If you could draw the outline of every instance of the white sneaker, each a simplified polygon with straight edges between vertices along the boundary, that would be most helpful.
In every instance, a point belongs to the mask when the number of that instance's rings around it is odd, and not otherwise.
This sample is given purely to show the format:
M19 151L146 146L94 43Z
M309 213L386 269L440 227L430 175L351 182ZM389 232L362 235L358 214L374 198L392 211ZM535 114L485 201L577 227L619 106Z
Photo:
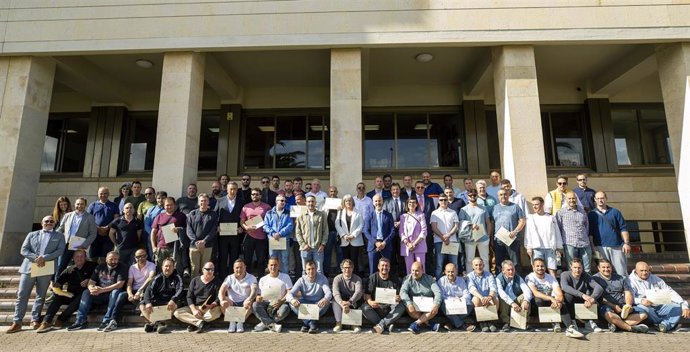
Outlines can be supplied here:
M585 336L578 330L576 326L571 326L567 328L566 333L566 337L575 338L581 338Z
M600 333L604 330L599 327L598 326L595 321L591 320L589 320L587 324L587 327L595 333Z
M266 325L260 322L260 323L255 326L253 330L256 332L261 332L267 329Z
M244 331L244 327L242 322L237 322L236 325L236 332L239 333L243 333Z
M357 326L353 328L353 333L359 333L361 332L361 328L358 326Z
M276 324L278 323L274 324L273 323L273 328L272 330L277 333L280 333L282 330L282 324Z
M236 323L234 322L230 322L229 325L228 329L228 333L232 333L236 332Z

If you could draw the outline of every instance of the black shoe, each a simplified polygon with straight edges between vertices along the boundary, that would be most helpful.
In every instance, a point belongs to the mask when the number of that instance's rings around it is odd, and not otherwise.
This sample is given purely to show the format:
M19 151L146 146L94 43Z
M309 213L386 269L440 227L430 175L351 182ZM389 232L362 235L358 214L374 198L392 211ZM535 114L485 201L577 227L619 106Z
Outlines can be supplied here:
M319 329L316 323L315 322L311 322L309 327L308 332L310 334L314 334L318 333Z
M78 322L73 323L75 324L70 325L67 329L67 331L74 331L83 329L87 327L87 323L85 322L80 323Z
M309 327L307 326L302 326L300 330L300 332L305 333L307 333L309 331Z
M189 332L193 332L197 330L197 327L193 325L188 325L187 327L187 331Z
M146 333L150 333L154 331L155 327L154 324L152 324L146 323L144 326L144 330Z
M197 328L196 333L201 333L205 332L207 327L207 323L205 321L201 321L198 326L198 330Z
M103 330L103 332L110 332L116 330L118 327L117 321L113 319L108 324Z
M97 331L102 331L108 326L109 322L103 322L98 326Z
M158 334L162 334L162 333L166 332L167 328L167 324L163 323L157 323L156 331Z

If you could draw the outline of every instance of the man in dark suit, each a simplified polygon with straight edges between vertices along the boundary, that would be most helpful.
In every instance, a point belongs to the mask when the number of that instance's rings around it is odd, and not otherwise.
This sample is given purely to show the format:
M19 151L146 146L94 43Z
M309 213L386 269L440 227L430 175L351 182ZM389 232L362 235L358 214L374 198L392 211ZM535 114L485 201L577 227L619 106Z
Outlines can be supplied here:
M391 192L385 189L384 186L384 182L382 177L376 177L375 180L375 185L374 189L367 193L367 196L373 200L373 197L378 194L382 196L383 200L385 200L391 197Z
M53 230L56 220L49 215L42 218L42 230L30 232L23 242L20 253L24 258L19 270L21 274L15 307L15 311L12 324L6 332L13 333L21 330L22 324L32 289L36 285L36 296L32 310L31 327L36 330L39 326L39 320L44 301L44 298L52 277L55 272L55 261L62 253L65 247L65 239L62 234ZM54 269L44 275L32 277L31 272L45 267L47 263ZM36 268L31 268L34 263Z
M394 239L394 232L395 228L393 218L390 212L386 211L383 207L384 203L382 196L377 194L373 197L374 210L365 221L364 226L364 232L368 241L367 246L369 261L370 274L374 274L379 258L384 257L390 259L392 252L392 242Z
M261 202L268 204L273 208L276 204L277 193L270 189L271 185L270 178L267 176L263 176L261 180Z
M394 266L390 269L400 276L405 276L405 267L403 258L400 255L400 243L401 243L399 235L400 220L400 216L406 212L406 203L401 194L401 186L397 183L393 183L391 186L391 191L392 197L385 200L384 203L384 209L392 215L394 223L394 237L392 243L392 262Z
M426 187L422 181L417 181L415 184L415 192L414 196L417 200L418 210L424 214L426 222L427 228L426 243L427 241L427 252L425 262L426 273L432 276L436 275L435 274L434 270L435 266L435 255L433 252L434 247L433 240L434 235L432 231L430 222L432 213L436 208L432 198L425 196L424 193Z
M245 203L242 196L238 191L239 188L237 182L229 182L227 186L227 195L219 200L216 204L214 211L218 214L219 224L232 223L237 224L238 233L229 235L221 232L218 243L218 277L224 278L228 275L233 264L239 257L241 250L241 246L244 235L239 233L244 231L240 225L239 227L241 210Z

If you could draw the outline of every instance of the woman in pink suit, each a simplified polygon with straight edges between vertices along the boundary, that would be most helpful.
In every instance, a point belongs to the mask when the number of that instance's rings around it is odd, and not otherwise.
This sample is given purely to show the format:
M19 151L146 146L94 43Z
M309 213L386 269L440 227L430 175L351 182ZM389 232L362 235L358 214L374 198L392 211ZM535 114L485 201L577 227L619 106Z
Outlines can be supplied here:
M399 230L401 241L401 254L405 259L407 273L409 276L412 264L416 261L421 262L423 267L425 262L425 255L427 251L427 247L425 238L427 233L427 227L424 214L419 211L415 212L418 203L414 197L407 200L407 213L401 215L400 220Z

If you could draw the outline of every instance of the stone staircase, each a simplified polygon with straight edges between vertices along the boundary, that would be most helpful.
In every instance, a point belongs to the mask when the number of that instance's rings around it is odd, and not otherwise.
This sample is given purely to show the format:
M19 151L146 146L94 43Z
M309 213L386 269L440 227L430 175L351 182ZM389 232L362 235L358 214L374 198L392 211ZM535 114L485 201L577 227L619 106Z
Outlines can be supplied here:
M18 267L0 267L0 325L8 325L12 322L19 280ZM666 264L658 263L652 264L652 272L662 278L682 296L687 300L690 299L690 263L674 264ZM122 318L119 322L121 326L143 326L145 320L136 313L133 305L125 304ZM95 306L89 316L88 321L95 326L95 322L101 322L106 307ZM282 322L285 328L298 328L302 324L292 313L286 320ZM323 329L332 327L335 322L332 312L330 312L319 321ZM23 321L25 326L29 324L31 317L30 313L33 306L34 293L32 293L27 309L27 313ZM405 316L396 323L397 328L405 328L411 321L409 317ZM228 324L220 319L211 324L215 328L226 328ZM246 324L252 327L259 322L253 315ZM179 322L174 321L173 325L182 326ZM365 321L365 327L371 327L371 324ZM44 304L44 313L48 306ZM690 323L687 319L683 323Z

